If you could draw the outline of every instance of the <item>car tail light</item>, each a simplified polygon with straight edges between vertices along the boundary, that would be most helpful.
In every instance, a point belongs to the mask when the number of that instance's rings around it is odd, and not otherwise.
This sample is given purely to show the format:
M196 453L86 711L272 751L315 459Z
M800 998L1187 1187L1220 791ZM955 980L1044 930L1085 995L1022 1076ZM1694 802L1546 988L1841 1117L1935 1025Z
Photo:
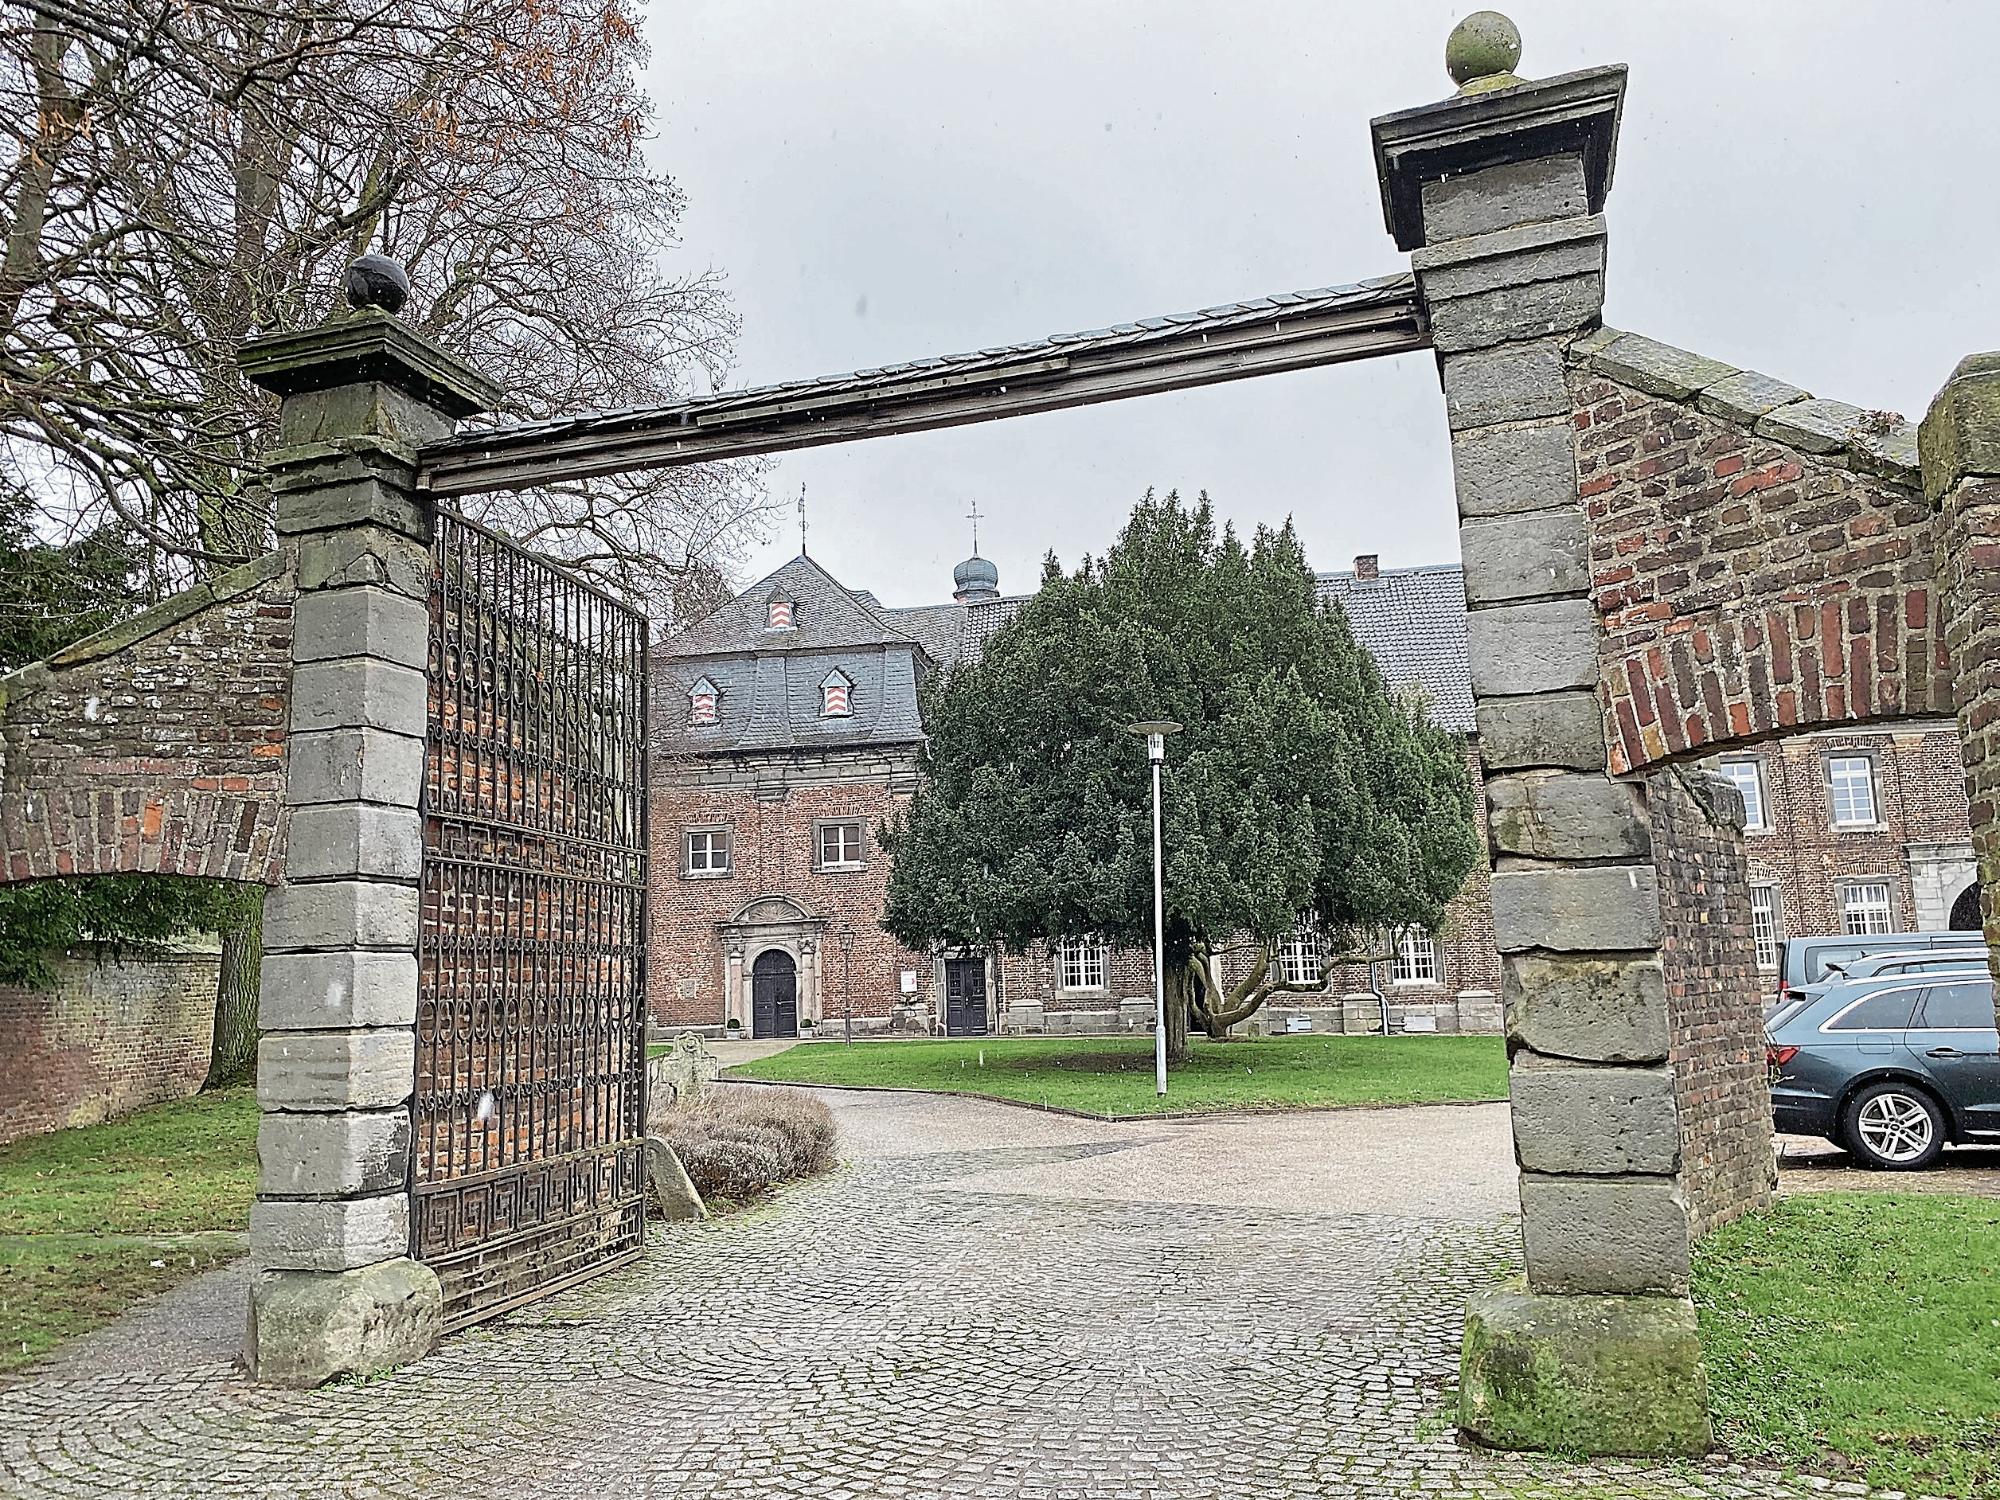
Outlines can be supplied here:
M1767 1044L1766 1051L1767 1068L1774 1074L1790 1063L1797 1055L1800 1049L1795 1045L1779 1045Z

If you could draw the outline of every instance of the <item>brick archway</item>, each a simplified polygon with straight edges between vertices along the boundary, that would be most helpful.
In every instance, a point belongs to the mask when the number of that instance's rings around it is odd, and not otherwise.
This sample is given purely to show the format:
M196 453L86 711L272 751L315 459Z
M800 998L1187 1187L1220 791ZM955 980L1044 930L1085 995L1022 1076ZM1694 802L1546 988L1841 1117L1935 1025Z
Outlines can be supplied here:
M1954 709L1951 657L1939 616L1937 538L1918 469L1916 427L1899 417L1811 397L1793 385L1633 335L1602 327L1570 347L1568 367L1577 491L1587 524L1589 594L1600 623L1600 693L1610 769L1616 774L1809 729L1952 716Z
M0 679L0 882L137 872L221 878L271 885L281 878L284 862L286 758L292 663L293 576L287 555L275 552L173 598L135 618Z

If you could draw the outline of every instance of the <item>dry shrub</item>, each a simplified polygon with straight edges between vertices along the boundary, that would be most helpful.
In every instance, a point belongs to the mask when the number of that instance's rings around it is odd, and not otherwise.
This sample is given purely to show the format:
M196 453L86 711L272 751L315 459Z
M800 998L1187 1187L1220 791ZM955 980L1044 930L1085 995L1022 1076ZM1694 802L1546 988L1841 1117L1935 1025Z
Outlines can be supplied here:
M711 1088L697 1105L670 1112L664 1133L702 1197L741 1201L758 1196L780 1183L824 1171L834 1163L837 1134L831 1113L822 1101L800 1090L757 1087Z

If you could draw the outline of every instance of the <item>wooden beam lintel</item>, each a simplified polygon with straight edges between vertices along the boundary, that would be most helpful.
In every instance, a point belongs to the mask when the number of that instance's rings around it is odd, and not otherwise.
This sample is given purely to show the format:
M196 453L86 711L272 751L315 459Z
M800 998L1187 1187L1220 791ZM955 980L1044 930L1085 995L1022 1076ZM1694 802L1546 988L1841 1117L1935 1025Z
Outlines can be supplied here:
M729 459L988 421L1429 348L1429 330L1414 304L1328 319L1278 320L1236 334L1120 349L1080 351L1076 357L1031 361L962 378L891 382L752 407L723 408L682 420L551 431L531 437L499 441L486 451L457 446L422 458L419 483L433 495L444 497Z

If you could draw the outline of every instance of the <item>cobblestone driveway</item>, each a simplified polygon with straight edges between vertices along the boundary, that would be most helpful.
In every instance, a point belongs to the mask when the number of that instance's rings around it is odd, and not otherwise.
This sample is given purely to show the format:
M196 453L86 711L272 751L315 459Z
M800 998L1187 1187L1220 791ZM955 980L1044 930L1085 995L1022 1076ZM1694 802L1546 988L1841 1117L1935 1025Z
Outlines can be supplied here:
M453 1340L435 1357L391 1377L301 1394L246 1387L227 1364L241 1287L212 1279L0 1393L0 1489L10 1496L515 1497L519 1496L1108 1497L1787 1495L1782 1483L1720 1469L1583 1468L1462 1452L1441 1418L1465 1293L1511 1271L1516 1257L1504 1108L1487 1106L1109 1126L964 1101L837 1095L850 1164L773 1206L700 1227L659 1233L644 1264Z

